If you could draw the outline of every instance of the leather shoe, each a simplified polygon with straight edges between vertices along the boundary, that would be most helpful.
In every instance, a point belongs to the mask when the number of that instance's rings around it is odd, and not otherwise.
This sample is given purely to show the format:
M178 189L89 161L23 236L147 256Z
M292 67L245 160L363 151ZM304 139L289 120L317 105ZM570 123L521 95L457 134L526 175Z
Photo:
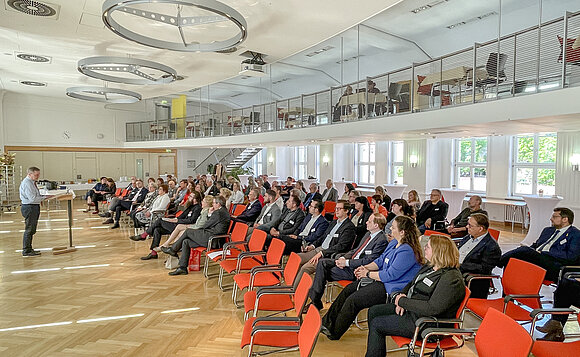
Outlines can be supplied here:
M168 273L168 274L172 276L179 275L187 275L188 273L187 269L180 267L173 271Z
M111 217L111 213L107 211L108 212L100 213L99 212L99 216L102 217Z
M120 228L119 222L115 222L113 226L109 227L112 229L116 229Z
M333 340L337 340L337 338L335 338L327 327L323 325L321 325L321 329L320 332L324 334L328 339Z
M157 254L153 254L149 253L148 255L140 258L142 260L158 259L158 255Z
M177 257L177 253L172 250L171 248L167 247L161 247L162 252L164 253L172 256Z
M23 250L22 255L23 257L27 257L40 256L41 254L41 252L36 250L33 250L25 252Z
M548 333L543 337L537 339L540 340L547 341L562 342L565 340L565 336L562 330L561 331L557 331Z
M92 214L94 215L98 215L99 213L99 211L93 211Z
M543 326L537 326L536 329L540 332L548 334L551 333L557 332L561 332L563 329L562 323L556 320L550 319L550 320L546 322Z
M114 220L111 218L108 219L102 222L102 224L109 224L114 223Z
M134 241L143 241L147 239L145 238L144 238L140 235L133 235L135 236L130 236L129 238Z

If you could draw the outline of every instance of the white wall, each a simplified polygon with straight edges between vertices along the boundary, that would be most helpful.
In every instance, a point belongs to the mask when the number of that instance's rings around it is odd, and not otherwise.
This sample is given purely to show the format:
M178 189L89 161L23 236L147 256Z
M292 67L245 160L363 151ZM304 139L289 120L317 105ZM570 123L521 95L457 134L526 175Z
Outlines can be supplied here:
M423 193L432 187L427 187L427 164L426 160L427 156L427 139L422 139L420 140L404 140L404 183L408 185L407 190L415 189L422 195L421 199L425 199ZM418 162L416 167L412 167L409 161L410 155L417 155Z
M565 199L559 204L573 209L576 215L580 215L580 172L573 171L569 159L574 154L580 154L580 132L562 132L558 133L556 173L556 193Z

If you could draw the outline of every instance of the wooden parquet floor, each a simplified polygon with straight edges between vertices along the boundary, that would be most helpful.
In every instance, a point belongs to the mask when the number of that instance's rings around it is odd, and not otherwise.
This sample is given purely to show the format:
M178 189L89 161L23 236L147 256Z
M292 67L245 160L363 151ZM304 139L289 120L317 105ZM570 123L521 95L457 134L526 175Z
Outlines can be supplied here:
M231 291L221 292L215 279L205 279L201 273L191 273L186 276L170 277L163 264L163 259L142 261L138 258L147 254L150 241L134 242L127 238L133 231L131 227L112 230L101 224L102 219L80 211L81 203L76 201L74 212L74 243L79 249L75 252L58 256L44 250L41 257L22 258L20 251L22 231L24 227L20 213L3 213L0 218L0 356L245 356L248 351L239 349L243 325L243 314L231 303ZM43 210L33 244L36 249L65 245L68 238L65 210ZM319 356L360 356L364 354L367 332L352 328L340 341L330 341L321 334L314 355ZM472 342L447 356L474 356ZM163 313L169 310L199 308L180 312ZM388 355L405 356L404 351ZM287 354L297 356L297 351Z

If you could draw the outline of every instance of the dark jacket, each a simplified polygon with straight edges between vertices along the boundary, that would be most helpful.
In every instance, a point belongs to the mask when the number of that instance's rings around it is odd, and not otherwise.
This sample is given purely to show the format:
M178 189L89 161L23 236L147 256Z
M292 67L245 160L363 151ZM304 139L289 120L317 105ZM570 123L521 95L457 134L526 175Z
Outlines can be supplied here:
M236 217L236 220L245 223L249 224L253 224L261 213L262 206L259 200L256 199L254 202L250 202L242 213Z
M299 228L304 219L304 212L298 207L293 211L288 210L290 209L285 208L282 214L275 225L276 229L280 232L281 235L296 234L296 232Z
M200 215L201 211L201 205L199 204L192 204L183 211L181 215L177 218L177 223L180 224L194 224L197 220Z
M321 238L329 226L329 222L325 219L323 215L319 215L317 219L314 223L310 231L306 237L303 239L310 244L311 244ZM302 223L298 229L295 234L298 235L302 232L312 217L309 213L302 222Z
M323 257L327 258L337 253L346 252L351 248L356 235L354 224L347 218L346 218L332 238L330 242L329 248L322 251ZM333 220L324 233L319 239L312 243L316 247L321 246L324 241L338 221L339 220Z
M316 200L318 201L322 201L322 195L318 192L313 193L308 193L305 198L304 202L304 206L306 210L307 209L312 201Z
M213 212L204 225L201 229L208 237L214 235L221 235L227 233L230 223L230 215L225 207L221 207L221 208Z
M136 195L137 197L135 201L136 204L139 204L143 202L145 198L148 193L149 192L147 188L144 187L137 191ZM132 196L135 197L135 195Z
M468 219L471 214L479 213L484 214L488 217L488 215L487 211L481 209L473 211L468 207L467 207L461 211L452 221L454 227L466 227L467 225Z
M448 208L448 204L442 201L437 202L434 206L431 201L427 199L423 204L417 214L416 222L417 220L417 226L423 225L427 219L431 218L433 224L440 221L444 221L447 215Z
M563 264L576 264L580 263L580 230L574 226L570 226L565 233L560 236L557 241L552 244L548 252L543 252L541 253L557 259ZM531 248L536 249L549 240L552 236L556 229L555 227L547 227L543 229L538 240L530 246Z
M458 309L465 296L465 286L460 270L455 268L446 268L440 269L430 274L425 278L415 283L417 277L430 269L430 265L425 265L419 271L415 277L403 289L400 293L408 294L410 287L414 285L413 295L410 297L401 297L399 300L399 306L403 307L415 320L421 317L431 316L443 318L455 318Z
M368 211L362 213L355 224L356 237L354 243L353 241L353 246L357 246L368 231L367 230L366 224L369 218L373 212L372 211Z
M495 266L498 266L501 256L501 250L497 242L494 240L488 232L482 239L471 251L464 259L460 266L460 271L463 273L467 273L484 274L489 275ZM471 235L466 235L459 244L459 249L471 239Z
M353 270L362 265L368 264L372 262L382 254L387 246L388 243L387 238L382 231L377 234L371 242L366 246L357 259L352 259L354 255L358 252L362 245L367 239L371 234L368 230L359 244L348 252L344 254L340 253L334 256L337 259L342 256L349 261L349 267Z

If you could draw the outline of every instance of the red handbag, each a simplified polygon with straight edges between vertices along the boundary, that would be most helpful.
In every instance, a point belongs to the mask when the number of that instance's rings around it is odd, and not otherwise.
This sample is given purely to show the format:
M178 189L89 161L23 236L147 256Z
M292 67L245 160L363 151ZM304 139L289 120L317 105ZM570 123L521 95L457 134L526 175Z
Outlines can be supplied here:
M189 260L188 269L190 271L200 271L201 252L193 248L191 248L190 256Z

